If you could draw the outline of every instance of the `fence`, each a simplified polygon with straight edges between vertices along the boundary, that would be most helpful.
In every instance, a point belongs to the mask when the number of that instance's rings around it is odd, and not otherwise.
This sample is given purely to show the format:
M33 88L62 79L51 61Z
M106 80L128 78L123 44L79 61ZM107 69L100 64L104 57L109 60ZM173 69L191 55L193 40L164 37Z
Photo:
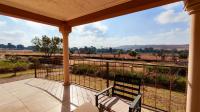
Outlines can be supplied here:
M186 105L186 87L187 67L175 66L151 65L153 64L138 64L130 62L109 61L101 60L95 60L75 59L71 59L70 62L70 79L71 83L73 83L99 91L105 89L113 84L113 80L115 75L130 75L134 77L138 77L142 79L142 85L141 90L142 96L142 104L147 107L158 110L165 111L169 111L173 112L175 111L184 112ZM63 81L63 67L61 63L57 61L49 62L49 61L42 64L38 64L35 72L35 76L39 78L44 78L52 80Z

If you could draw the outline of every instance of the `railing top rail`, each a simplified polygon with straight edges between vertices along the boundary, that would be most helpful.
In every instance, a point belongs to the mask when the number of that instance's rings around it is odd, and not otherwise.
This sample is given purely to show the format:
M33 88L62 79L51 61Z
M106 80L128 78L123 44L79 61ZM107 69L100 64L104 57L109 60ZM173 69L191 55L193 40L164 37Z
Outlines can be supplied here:
M150 63L152 64L144 63L146 64L142 63L128 62L124 62L109 60L98 60L84 59L78 59L80 61L84 61L99 62L103 62L107 63L105 62L111 63L126 64L128 64L140 66L155 66L166 67L181 68L186 68L187 70L188 66L184 66L172 65L166 65L158 64L154 64ZM77 60L77 59L73 59L76 60Z

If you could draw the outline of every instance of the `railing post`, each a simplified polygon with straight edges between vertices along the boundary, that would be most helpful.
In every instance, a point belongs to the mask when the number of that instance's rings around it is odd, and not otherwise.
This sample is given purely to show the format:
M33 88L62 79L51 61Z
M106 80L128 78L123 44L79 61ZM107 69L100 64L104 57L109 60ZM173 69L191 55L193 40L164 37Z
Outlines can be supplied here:
M37 70L36 66L37 68L36 63L35 61L34 66L34 74L35 76L33 77L37 78Z
M109 87L109 62L106 62L106 73L107 83L107 87Z

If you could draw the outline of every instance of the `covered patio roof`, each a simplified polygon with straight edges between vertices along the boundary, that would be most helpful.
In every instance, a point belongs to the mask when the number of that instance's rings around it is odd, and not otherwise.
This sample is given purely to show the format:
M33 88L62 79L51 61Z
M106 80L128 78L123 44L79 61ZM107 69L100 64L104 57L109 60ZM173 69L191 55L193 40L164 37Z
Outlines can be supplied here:
M33 21L55 26L59 27L59 29L63 36L63 48L64 80L64 85L69 85L69 60L68 41L68 37L72 27L93 22L111 18L143 10L155 7L164 5L175 2L182 1L180 0L0 0L0 14L19 18ZM185 8L187 12L191 15L191 24L190 28L191 35L190 48L188 77L187 92L187 101L186 112L200 112L200 108L199 104L200 100L200 95L199 97L200 92L199 83L200 77L199 73L200 73L199 67L200 63L200 49L199 51L200 45L200 37L199 39L200 31L200 0L185 0Z
M33 21L51 25L56 26L60 26L64 24L66 24L70 26L71 27L84 24L102 20L110 18L127 14L147 9L171 3L180 1L182 0L1 0L0 3L0 14L11 16L19 18Z

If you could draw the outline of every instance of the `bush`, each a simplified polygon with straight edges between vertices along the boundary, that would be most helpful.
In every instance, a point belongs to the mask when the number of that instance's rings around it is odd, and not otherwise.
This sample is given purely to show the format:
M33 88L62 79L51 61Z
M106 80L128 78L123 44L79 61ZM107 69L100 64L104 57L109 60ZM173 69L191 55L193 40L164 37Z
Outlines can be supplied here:
M186 76L187 72L187 68L182 68L184 67L180 68L182 67L170 67L156 66L146 66L147 72L156 72L160 74L169 74L173 75L174 74L181 76Z
M186 86L186 77L182 76L177 76L173 77L169 75L168 74L169 68L165 68L157 67L159 72L159 75L157 72L157 75L144 75L143 73L137 72L132 72L125 70L115 69L111 69L109 70L109 74L106 74L106 69L99 69L98 66L85 64L76 64L78 65L74 65L74 66L72 69L72 73L75 74L85 75L96 76L104 78L109 78L110 80L114 80L114 76L117 75L131 76L136 78L140 78L144 81L145 85L151 86L155 86L154 85L156 81L157 88L158 87L166 89L169 89L170 85L170 79L172 84L172 85L171 89L177 91L181 92L185 92ZM148 67L149 71L153 72L153 69L156 69L152 67ZM171 71L173 71L172 69Z
M179 76L174 80L173 85L174 85L173 88L175 91L184 92L185 92L186 86L186 78L184 77Z
M0 73L6 73L20 71L27 70L30 66L31 64L27 62L19 61L14 62L14 63L10 61L0 61Z
M83 64L76 64L78 65L74 65L72 71L72 73L77 74L84 75L88 75L99 74L99 70L98 70L97 66L93 65Z
M42 64L49 64L58 65L62 65L63 63L62 59L60 58L48 58L42 57L44 58L38 58L37 60L33 60L34 62Z

